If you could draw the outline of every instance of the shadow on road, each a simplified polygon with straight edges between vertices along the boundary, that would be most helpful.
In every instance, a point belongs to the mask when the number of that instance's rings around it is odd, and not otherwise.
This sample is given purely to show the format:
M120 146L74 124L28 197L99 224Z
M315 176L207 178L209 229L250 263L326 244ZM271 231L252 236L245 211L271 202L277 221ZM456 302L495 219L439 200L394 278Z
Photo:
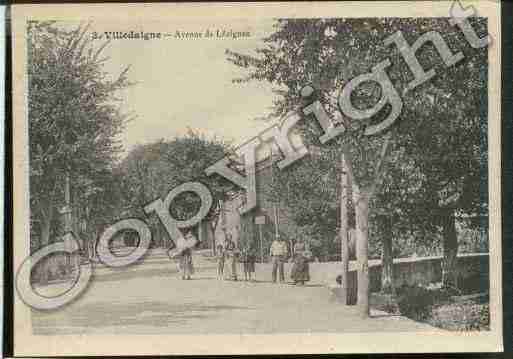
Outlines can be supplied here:
M117 268L109 269L110 273L103 273L100 275L94 275L94 282L100 282L113 281L128 280L143 277L162 277L175 278L178 273L179 273L175 266L161 266L163 267L151 268L147 268L141 267L136 270L124 268ZM213 269L209 267L203 267L197 271L199 272L206 271ZM194 277L190 279L214 279L214 277Z
M198 277L194 276L189 279L183 280L186 281L190 281L207 280L215 280L216 278L211 276L209 277Z
M133 325L138 326L167 327L176 324L183 324L191 320L226 315L232 311L239 311L254 310L254 308L228 305L206 305L198 303L182 304L171 304L163 302L151 301L147 302L125 303L100 302L88 304L74 308L60 318L55 317L56 313L48 314L40 312L32 317L34 334L62 334L62 329L66 332L66 328L89 328L116 327L121 328ZM55 326L56 319L60 325Z
M396 317L401 318L403 317L399 314L385 313L381 314L376 314L372 315L371 313L370 318L372 319L383 318L387 318Z

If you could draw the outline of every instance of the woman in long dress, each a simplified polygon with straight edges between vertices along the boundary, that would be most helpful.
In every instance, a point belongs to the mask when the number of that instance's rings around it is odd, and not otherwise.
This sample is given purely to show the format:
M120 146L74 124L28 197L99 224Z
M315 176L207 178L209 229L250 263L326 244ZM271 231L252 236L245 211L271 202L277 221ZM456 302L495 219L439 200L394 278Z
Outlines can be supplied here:
M309 261L310 255L308 249L303 241L298 241L294 246L294 250L293 265L291 271L291 278L295 284L299 284L304 285L304 283L310 280L309 267Z
M187 248L182 251L182 252L180 256L180 260L179 262L180 268L182 275L182 279L185 280L185 279L189 280L191 279L191 275L194 274L194 268L192 258L192 252L191 248Z
M225 249L226 261L224 271L225 279L229 279L237 281L237 271L238 253L235 244L229 235L227 238Z

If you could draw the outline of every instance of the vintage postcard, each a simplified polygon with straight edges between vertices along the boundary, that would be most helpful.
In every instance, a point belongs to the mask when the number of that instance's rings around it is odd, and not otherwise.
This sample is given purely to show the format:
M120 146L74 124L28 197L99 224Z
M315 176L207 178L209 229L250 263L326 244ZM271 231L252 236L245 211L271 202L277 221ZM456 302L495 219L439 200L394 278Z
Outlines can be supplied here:
M496 1L372 2L90 4L16 5L12 7L14 143L14 353L20 356L97 355L478 352L502 351L500 164L500 3Z

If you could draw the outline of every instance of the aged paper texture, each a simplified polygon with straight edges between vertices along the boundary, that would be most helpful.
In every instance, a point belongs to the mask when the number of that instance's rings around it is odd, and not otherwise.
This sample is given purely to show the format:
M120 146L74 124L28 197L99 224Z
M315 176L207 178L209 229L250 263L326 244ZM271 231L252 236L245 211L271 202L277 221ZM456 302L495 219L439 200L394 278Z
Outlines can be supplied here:
M497 1L402 2L107 4L16 5L12 7L14 143L14 352L20 356L310 353L483 352L502 350L500 167L500 5Z

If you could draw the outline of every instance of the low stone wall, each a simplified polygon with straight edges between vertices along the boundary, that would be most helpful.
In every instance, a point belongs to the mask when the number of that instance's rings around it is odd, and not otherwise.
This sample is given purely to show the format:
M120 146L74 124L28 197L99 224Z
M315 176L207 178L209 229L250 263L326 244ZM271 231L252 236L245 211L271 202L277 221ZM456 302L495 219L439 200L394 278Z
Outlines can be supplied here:
M424 258L414 258L400 259L394 262L394 283L396 287L405 284L418 284L427 285L433 283L441 282L442 278L442 257L428 257ZM485 291L489 290L489 257L487 253L477 254L463 254L458 256L456 268L457 274L457 284L458 288L466 292ZM378 291L381 289L381 262L378 266L371 267L371 275L374 280L371 279L371 290Z
M394 285L398 287L404 284L412 285L417 284L426 285L441 282L442 278L442 256L434 256L432 257L402 258L394 260ZM489 257L487 253L477 253L475 254L463 254L458 256L457 265L457 273L458 287L465 292L483 292L489 290ZM313 281L320 282L330 285L336 284L336 278L341 272L341 262L329 262L327 263L311 263L311 276ZM378 292L381 288L381 260L370 260L369 265L370 287L371 292ZM356 288L356 277L357 263L352 260L349 265L349 288Z

